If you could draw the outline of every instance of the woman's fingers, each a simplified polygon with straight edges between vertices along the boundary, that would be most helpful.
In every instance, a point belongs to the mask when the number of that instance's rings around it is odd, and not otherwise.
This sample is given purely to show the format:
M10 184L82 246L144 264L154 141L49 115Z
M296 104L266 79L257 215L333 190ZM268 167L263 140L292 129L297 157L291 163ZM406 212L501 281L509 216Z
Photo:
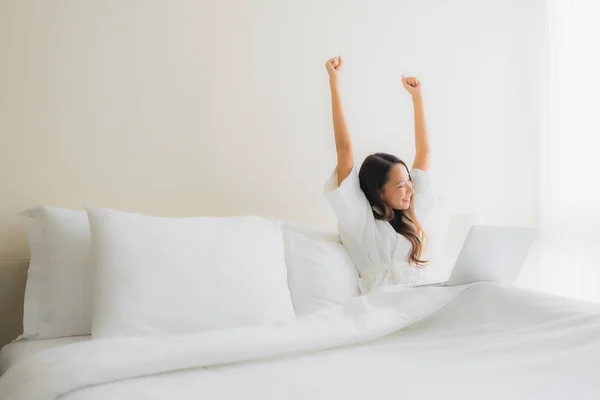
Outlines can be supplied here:
M412 76L408 77L402 75L402 83L406 91L413 96L420 94L421 91L420 82L417 78Z
M335 69L337 69L340 65L340 58L338 57L334 57L329 60L331 66Z
M402 80L403 84L408 85L412 87L415 87L419 85L420 83L420 81L415 77L408 77L402 76Z
M342 59L339 55L335 57L331 58L326 62L326 66L327 70L331 77L332 76L336 76L342 65Z

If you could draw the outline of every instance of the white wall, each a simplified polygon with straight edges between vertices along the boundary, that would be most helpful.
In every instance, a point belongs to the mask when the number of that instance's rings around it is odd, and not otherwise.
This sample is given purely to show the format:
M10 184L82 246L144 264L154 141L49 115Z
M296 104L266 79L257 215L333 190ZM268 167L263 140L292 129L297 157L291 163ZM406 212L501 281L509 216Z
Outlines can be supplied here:
M443 198L434 238L451 213L478 213L491 223L536 224L537 193L537 115L534 55L543 2L454 0L389 1L258 1L224 0L217 1L15 0L2 2L0 16L2 51L0 83L4 93L0 107L0 181L4 187L0 202L0 258L26 255L24 222L14 214L27 206L41 203L78 208L84 203L162 215L199 215L262 214L303 221L312 225L333 226L334 218L322 196L322 186L335 162L324 60L340 52L345 57L344 90L347 112L359 160L372 151L390 151L411 163L413 152L411 104L400 85L400 74L417 74L423 80L433 152L432 175Z

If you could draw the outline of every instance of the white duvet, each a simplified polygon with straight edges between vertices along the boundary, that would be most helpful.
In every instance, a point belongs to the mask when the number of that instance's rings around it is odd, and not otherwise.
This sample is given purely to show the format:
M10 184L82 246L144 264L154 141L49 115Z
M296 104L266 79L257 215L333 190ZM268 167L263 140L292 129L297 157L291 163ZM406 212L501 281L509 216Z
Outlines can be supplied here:
M86 400L113 399L383 399L391 398L452 399L600 399L600 306L535 293L512 287L484 283L458 287L427 287L416 289L389 287L351 301L345 306L300 319L290 325L246 328L184 336L104 339L62 346L39 353L13 366L0 380L0 399L12 400L49 399Z

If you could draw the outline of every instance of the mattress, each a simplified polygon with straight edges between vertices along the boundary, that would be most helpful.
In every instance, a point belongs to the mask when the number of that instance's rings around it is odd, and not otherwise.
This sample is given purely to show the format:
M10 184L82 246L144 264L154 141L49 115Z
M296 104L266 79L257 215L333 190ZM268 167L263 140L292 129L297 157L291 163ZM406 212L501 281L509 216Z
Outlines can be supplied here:
M0 375L7 371L11 366L28 357L39 353L45 350L69 344L90 340L91 336L76 336L74 337L68 337L52 339L36 340L21 340L15 341L4 346L0 351Z

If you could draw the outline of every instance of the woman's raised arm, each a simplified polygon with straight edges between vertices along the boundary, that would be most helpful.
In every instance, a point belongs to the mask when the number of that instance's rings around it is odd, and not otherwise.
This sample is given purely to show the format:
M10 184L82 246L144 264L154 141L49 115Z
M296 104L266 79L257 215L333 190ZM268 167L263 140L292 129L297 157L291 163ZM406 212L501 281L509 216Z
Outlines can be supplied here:
M333 124L337 157L338 183L338 187L348 177L354 165L353 152L351 139L345 119L338 85L338 78L343 65L343 61L341 57L335 57L330 59L326 62L326 66L329 77L329 81L331 92L332 110Z
M415 138L415 144L416 152L412 168L419 169L427 172L429 168L430 149L426 124L423 99L421 92L421 82L415 77L406 77L402 76L402 82L404 87L411 96L413 100L414 116Z

